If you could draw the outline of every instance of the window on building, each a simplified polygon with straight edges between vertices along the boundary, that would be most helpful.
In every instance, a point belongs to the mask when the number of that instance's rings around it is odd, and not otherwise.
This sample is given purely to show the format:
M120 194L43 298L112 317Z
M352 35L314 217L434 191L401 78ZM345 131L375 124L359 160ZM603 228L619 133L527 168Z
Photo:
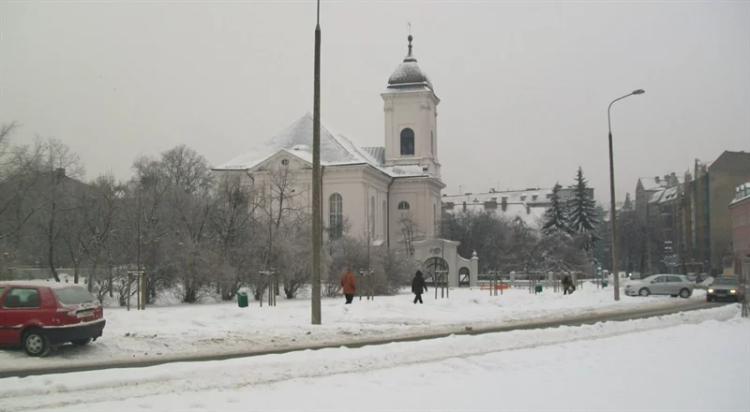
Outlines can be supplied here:
M526 196L521 196L520 199L521 201L525 201L526 200Z
M383 232L383 236L386 240L388 235L387 230L388 232L387 223L388 216L387 207L387 202L384 200L382 203L382 212Z
M401 131L400 136L400 143L401 155L415 155L415 135L413 130L409 128L406 128Z
M409 203L405 201L401 201L398 205L398 210L408 210L410 209L410 205Z
M338 193L334 193L329 198L329 237L334 240L341 238L343 231L343 207L342 196Z
M370 234L369 235L371 239L375 238L375 218L376 214L375 207L375 197L371 195L369 209L369 230Z
M533 195L532 197L532 201L536 201L538 199L538 195Z

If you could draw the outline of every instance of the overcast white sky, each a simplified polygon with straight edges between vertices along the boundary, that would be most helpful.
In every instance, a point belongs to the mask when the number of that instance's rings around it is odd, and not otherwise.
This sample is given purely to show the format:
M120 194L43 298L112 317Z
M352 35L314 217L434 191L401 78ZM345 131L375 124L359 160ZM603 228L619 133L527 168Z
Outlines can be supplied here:
M641 87L647 92L616 103L613 113L618 197L634 190L637 177L685 172L695 158L712 161L724 150L750 151L750 2L660 2L655 4L594 2L325 2L321 5L323 124L362 145L383 145L382 93L388 78L406 53L407 22L412 22L415 54L442 101L438 109L439 152L447 193L489 190L570 184L579 164L595 188L597 200L608 200L607 105L613 99ZM102 2L0 2L0 123L18 121L23 127L14 136L14 143L31 142L36 135L61 139L82 157L89 179L107 171L122 179L129 177L133 160L140 155L156 155L182 142L200 152L213 164L221 164L271 136L312 109L314 1L297 2L144 2L132 3Z

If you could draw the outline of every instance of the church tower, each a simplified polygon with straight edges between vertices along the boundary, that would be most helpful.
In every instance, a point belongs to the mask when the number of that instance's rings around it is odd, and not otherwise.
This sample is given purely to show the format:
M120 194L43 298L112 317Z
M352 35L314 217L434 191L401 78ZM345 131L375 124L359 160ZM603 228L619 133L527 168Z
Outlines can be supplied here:
M412 52L413 35L408 35L408 54L389 78L386 91L381 94L384 101L385 133L385 166L420 166L424 173L440 178L440 165L438 161L437 128L437 113L436 108L440 101L434 92L432 84L426 75L420 68Z

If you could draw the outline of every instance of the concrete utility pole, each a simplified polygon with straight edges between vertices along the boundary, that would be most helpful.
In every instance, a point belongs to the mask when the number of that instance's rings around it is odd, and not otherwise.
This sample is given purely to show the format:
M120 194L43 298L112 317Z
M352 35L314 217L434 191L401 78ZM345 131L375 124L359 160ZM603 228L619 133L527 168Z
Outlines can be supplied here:
M312 193L312 232L313 264L311 284L312 291L311 302L311 324L320 325L322 321L321 314L321 256L322 238L322 210L321 193L322 187L320 156L320 59L321 33L319 21L320 9L320 1L318 0L315 35L314 80L313 136L313 165L312 178L313 182Z
M638 89L626 95L613 100L608 107L608 126L609 132L608 136L609 144L610 182L611 217L611 246L612 264L614 299L616 301L620 300L619 281L619 274L617 256L616 217L615 194L614 169L613 160L613 144L611 126L611 108L614 103L627 97L634 95L639 95L646 92L642 89Z

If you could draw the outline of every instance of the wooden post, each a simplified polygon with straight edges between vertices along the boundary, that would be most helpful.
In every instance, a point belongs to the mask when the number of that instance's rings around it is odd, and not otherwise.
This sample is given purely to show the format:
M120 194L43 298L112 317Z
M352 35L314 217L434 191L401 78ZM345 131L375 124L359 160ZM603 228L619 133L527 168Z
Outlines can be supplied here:
M126 303L127 311L130 311L131 301L131 292L132 276L131 272L128 272L127 277L127 284L126 291L127 295L126 299L127 305Z

